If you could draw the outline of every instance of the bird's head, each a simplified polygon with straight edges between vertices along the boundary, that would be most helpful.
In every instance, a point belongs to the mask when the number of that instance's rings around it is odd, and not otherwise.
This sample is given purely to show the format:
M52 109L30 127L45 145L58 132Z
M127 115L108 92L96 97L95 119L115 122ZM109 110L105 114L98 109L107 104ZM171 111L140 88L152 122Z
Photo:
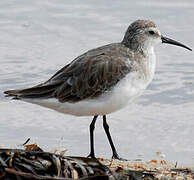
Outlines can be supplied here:
M128 27L123 40L122 43L123 44L133 50L141 50L146 51L153 47L159 43L166 43L175 45L183 47L189 50L191 50L190 48L178 42L166 37L162 36L160 32L157 28L154 22L147 20L138 20L134 22Z

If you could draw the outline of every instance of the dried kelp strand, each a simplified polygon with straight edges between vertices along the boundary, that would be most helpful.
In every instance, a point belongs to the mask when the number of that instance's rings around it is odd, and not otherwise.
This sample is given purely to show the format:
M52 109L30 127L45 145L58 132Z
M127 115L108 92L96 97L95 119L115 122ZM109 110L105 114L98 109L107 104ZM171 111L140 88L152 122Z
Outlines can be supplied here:
M80 163L81 164L77 163L76 163L75 167L78 168L80 168L81 172L82 175L86 177L88 176L87 169L86 171L87 166L86 168ZM92 170L93 175L94 173L94 171ZM85 163L84 162L84 164L85 164Z
M7 167L7 165L4 160L0 157L0 166Z
M57 176L60 176L61 172L61 163L59 159L59 158L54 155L53 154L53 159L55 163L55 165L57 169Z

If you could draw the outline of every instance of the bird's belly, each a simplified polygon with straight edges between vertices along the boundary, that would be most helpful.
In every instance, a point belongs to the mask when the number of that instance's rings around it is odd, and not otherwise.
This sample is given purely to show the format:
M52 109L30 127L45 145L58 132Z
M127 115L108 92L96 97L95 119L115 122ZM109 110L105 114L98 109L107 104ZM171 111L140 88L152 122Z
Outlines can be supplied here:
M34 100L30 100L31 103L39 104L40 105L57 111L62 113L75 115L78 116L84 116L103 115L108 114L118 110L124 107L137 97L142 94L143 91L146 87L148 83L143 80L138 78L137 74L133 74L131 73L117 83L115 87L114 87L109 91L107 91L98 97L96 98L83 100L75 103L71 103L67 102L65 103L61 103L56 99L52 98L48 99Z

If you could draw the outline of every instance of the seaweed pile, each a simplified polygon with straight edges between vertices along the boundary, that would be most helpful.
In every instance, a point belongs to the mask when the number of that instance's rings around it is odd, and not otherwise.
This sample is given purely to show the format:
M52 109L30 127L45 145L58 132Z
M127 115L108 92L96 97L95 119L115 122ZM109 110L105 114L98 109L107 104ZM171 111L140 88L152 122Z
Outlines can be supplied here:
M0 149L0 179L7 179L5 180L12 179L40 179L57 180L78 179L82 180L89 179L93 179L97 177L102 177L100 178L106 177L106 179L111 176L111 171L105 166L100 163L96 160L92 160L88 158L78 157L71 157L61 156L56 154L52 154L47 152L23 150L15 149Z
M194 172L190 169L175 169L169 168L166 164L162 164L163 168L159 167L156 162L144 163L131 162L126 161L126 162L115 160L93 159L82 157L74 157L66 156L54 153L47 152L43 152L36 144L26 146L26 150L20 149L0 149L0 179L7 180L27 180L31 179L64 180L76 179L83 180L167 180L171 180L194 179Z

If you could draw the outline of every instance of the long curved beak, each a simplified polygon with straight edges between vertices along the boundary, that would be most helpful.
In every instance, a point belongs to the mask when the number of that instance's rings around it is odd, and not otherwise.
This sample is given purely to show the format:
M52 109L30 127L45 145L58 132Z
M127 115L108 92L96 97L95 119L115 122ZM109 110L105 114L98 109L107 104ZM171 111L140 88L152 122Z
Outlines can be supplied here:
M191 51L192 51L192 49L176 41L166 37L162 36L161 35L162 43L166 43L179 46L183 47Z

